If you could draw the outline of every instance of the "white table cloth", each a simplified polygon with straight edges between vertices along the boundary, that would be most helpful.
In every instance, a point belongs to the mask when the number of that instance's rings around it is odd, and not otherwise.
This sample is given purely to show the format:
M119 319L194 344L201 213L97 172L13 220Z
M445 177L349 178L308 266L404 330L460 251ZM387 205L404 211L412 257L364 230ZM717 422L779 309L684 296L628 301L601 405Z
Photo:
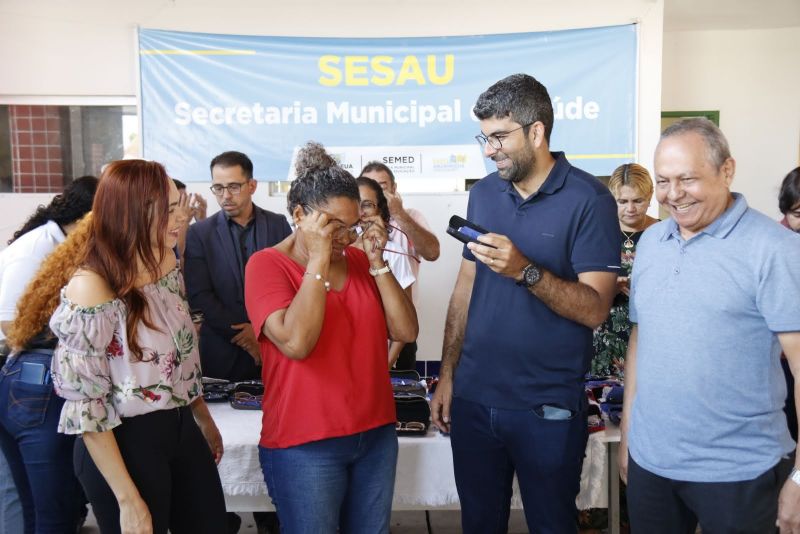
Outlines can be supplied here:
M258 444L261 426L261 411L234 410L226 403L208 405L222 435L225 451L219 470L228 511L264 511L274 509L267 493L258 458ZM394 510L457 508L459 503L453 473L452 456L449 439L431 430L425 437L400 437L398 462L393 504ZM608 507L608 443L619 441L619 430L613 427L590 435L584 461L580 490L576 502L579 509ZM515 480L512 507L522 508L519 491Z

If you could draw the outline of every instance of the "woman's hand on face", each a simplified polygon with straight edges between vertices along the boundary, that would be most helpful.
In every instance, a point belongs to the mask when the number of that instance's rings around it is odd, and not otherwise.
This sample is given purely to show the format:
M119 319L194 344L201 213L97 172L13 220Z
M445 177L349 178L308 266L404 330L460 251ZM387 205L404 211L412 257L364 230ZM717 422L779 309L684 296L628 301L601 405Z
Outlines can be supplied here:
M122 534L153 534L152 520L149 509L139 495L136 498L119 503L120 515L120 526Z
M362 218L361 222L364 230L360 238L360 245L368 257L370 264L374 267L381 267L384 265L383 254L383 250L388 240L388 235L383 220L377 215Z
M334 229L334 225L330 223L327 215L319 211L315 210L298 221L298 226L303 232L306 247L310 257L330 257L332 246L332 236Z

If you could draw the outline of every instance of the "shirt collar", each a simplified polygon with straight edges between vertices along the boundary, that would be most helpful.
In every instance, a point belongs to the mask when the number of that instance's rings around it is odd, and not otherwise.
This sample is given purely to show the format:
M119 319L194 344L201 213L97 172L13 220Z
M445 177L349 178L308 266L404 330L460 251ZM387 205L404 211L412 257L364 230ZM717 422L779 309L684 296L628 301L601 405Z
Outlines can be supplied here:
M731 193L734 199L733 204L728 208L708 226L700 232L722 240L727 237L748 209L747 203L743 195L739 193ZM678 239L682 239L679 227L673 218L668 219L660 240L665 241L672 237Z
M555 163L548 176L540 187L537 193L549 194L553 194L559 190L564 185L566 177L572 167L566 158L564 152L552 152L549 154L554 158ZM519 194L510 181L501 179L498 174L499 186L499 190L518 195Z
M253 226L255 219L255 209L252 215L253 215L247 223L243 226L240 225L232 219L232 218L225 210L221 210L223 215L229 226L234 225L244 229L247 229Z

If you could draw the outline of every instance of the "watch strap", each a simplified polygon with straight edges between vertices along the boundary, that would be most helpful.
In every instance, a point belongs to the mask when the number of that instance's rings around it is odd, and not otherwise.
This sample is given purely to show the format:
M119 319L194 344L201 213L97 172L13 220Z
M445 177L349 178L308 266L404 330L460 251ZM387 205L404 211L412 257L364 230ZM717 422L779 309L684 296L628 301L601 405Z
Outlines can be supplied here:
M370 267L369 272L373 277L376 277L381 275L384 274L392 272L390 267L389 267L388 263L384 263L384 267L377 269Z

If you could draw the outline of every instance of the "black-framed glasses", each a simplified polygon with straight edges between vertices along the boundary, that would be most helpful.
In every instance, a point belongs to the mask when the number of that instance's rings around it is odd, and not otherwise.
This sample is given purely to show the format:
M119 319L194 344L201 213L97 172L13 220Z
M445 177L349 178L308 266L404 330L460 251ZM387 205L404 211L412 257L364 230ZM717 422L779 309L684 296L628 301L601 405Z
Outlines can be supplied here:
M502 142L498 134L494 134L487 136L479 134L474 137L483 149L487 144L496 150L502 149ZM500 134L503 138L516 131L533 125L536 121L534 121Z
M246 182L238 183L240 182L234 182L224 186L220 184L215 184L210 187L211 192L216 196L222 196L226 190L232 194L230 195L236 195L240 194L243 186L246 185Z

